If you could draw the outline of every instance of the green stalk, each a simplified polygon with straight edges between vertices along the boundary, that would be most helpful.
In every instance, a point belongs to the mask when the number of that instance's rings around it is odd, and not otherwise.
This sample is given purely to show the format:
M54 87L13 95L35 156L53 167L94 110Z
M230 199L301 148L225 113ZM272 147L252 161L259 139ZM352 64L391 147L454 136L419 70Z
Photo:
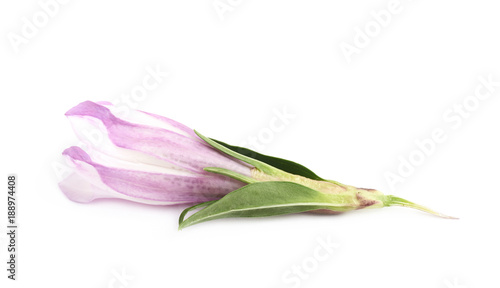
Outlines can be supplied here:
M391 195L387 195L385 198L384 205L387 206L398 206L407 207L423 211L443 218L452 219L459 219L459 218L446 215L432 210L428 208L415 203L409 201L405 199L401 198Z

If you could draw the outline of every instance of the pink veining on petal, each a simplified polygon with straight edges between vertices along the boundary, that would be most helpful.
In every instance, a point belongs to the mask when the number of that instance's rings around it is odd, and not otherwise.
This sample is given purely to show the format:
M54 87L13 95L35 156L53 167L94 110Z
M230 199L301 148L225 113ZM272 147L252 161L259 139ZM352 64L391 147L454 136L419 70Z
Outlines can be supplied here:
M180 130L181 130L190 136L195 140L201 142L201 143L206 144L202 139L197 136L193 129L190 128L181 123L178 122L166 117L147 112L141 111L139 111L145 114L167 123L175 127Z
M218 199L226 194L243 186L245 184L227 177L218 175L197 175L189 176L158 173L152 173L107 167L93 162L88 154L79 147L74 146L65 150L63 154L71 160L76 167L76 173L60 183L59 185L67 197L77 202L87 202L101 198L120 198L142 203L163 205L185 203L198 203Z
M114 106L112 103L104 101L94 102L101 106L108 108L112 114L116 117L133 124L142 124L147 126L151 126L159 128L163 128L191 138L201 142L206 143L197 136L192 129L181 123L169 118L144 111L138 110L129 109L123 110L121 106Z
M209 174L202 169L208 167L218 167L228 169L250 177L250 166L240 161L231 158L204 143L199 141L199 137L195 135L197 140L191 138L162 128L130 123L114 116L108 108L89 101L86 101L69 110L66 115L70 117L92 117L101 121L107 129L108 137L115 145L119 147L142 152L156 157L160 159L196 173L205 174ZM171 121L175 122L178 128L183 130L188 129L193 134L192 130L181 124L169 119Z

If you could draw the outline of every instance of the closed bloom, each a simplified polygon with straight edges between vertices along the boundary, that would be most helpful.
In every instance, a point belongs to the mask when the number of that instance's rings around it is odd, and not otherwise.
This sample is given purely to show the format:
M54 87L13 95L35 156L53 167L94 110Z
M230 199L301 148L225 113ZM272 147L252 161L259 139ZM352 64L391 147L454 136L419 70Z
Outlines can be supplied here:
M203 171L205 167L218 167L234 171L239 174L250 177L252 166L218 151L197 136L193 130L180 123L164 117L140 111L130 110L124 115L120 115L120 109L107 102L95 102L86 101L69 110L66 114L70 121L77 136L85 145L85 150L75 146L66 149L63 153L69 164L74 167L74 173L59 183L59 187L68 198L77 202L87 202L101 198L119 198L143 203L161 205L188 203L197 203L218 199L230 192L242 187L245 183L226 176Z
M353 210L394 206L410 207L446 218L453 218L393 195L385 195L377 190L360 188L320 177L307 168L295 162L261 154L245 148L233 146L205 136L171 119L141 111L129 110L123 115L118 107L106 102L97 103L86 101L69 110L66 114L79 138L85 145L85 149L74 146L65 150L63 154L74 168L74 173L58 184L69 199L79 202L87 202L101 198L117 198L149 204L164 205L190 203L195 205L184 210L179 219L179 229L203 222L226 217L261 217L294 213L309 212L336 214ZM203 208L185 220L186 212Z

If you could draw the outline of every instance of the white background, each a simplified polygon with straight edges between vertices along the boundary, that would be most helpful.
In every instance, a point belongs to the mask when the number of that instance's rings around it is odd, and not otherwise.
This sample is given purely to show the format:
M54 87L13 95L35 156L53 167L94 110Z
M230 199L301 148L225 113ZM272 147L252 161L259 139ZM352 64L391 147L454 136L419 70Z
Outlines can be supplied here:
M500 86L458 123L442 117L448 112L466 99L472 101L480 76L500 81L500 6L493 1L402 1L384 27L373 25L373 11L388 10L389 1L196 1L70 1L59 6L43 27L24 38L25 18L32 23L44 11L37 1L1 1L0 16L1 174L6 192L6 174L15 173L18 177L19 234L18 281L9 281L3 267L0 279L10 287L151 287L422 287L498 287L499 236L497 226L499 216ZM134 102L139 109L171 117L211 137L235 144L244 144L251 137L261 137L260 152L290 159L308 166L319 175L360 187L373 188L432 207L461 220L446 220L409 209L398 208L358 211L338 216L295 215L257 219L232 219L212 221L177 232L177 217L185 207L154 207L126 202L102 201L83 205L69 201L57 188L58 176L54 169L64 148L78 143L63 113L84 100L122 101L142 80L151 66L171 73L143 99ZM438 144L404 180L392 189L384 176L389 172L397 174L400 162L419 151L416 142L432 136L434 129L442 129L447 141ZM367 25L374 29L367 45L356 52L348 63L340 45L351 45ZM6 200L0 206L2 224L0 259L6 263ZM294 116L278 131L269 130L271 121L284 109ZM313 258L321 240L339 244L319 262ZM213 4L234 5L220 17ZM18 46L10 41L14 34L26 40ZM294 265L305 271L299 284ZM115 275L123 273L128 277L122 281Z

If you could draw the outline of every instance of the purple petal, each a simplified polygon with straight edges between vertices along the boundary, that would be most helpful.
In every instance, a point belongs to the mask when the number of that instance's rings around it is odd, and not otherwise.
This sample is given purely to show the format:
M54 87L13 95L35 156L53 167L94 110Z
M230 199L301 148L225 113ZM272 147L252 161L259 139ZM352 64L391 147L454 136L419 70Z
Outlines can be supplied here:
M142 111L138 111L159 120L166 123L171 126L176 128L192 138L193 139L201 142L202 143L206 144L203 140L196 135L192 129L178 122L166 117L146 112Z
M186 136L201 142L206 143L196 135L192 129L188 127L183 124L169 118L151 113L138 110L128 109L120 114L120 108L115 106L108 102L101 101L94 103L103 106L109 109L114 116L130 123L139 124L161 128Z
M196 173L208 174L202 169L206 167L218 167L228 169L250 177L250 166L238 160L229 157L204 143L187 127L170 119L159 116L152 117L170 125L171 124L183 133L181 134L159 127L133 123L117 118L108 108L89 101L86 101L69 110L66 115L71 118L82 118L91 125L96 125L95 121L98 120L102 125L106 135L113 144L120 148L123 148L144 153L175 165ZM85 141L80 129L75 128L75 131L80 138ZM152 115L144 112L144 115L150 116Z
M161 205L166 205L184 203L198 203L218 199L226 194L243 186L241 182L223 176L215 175L209 176L193 174L193 176L175 175L160 173L152 173L109 167L93 162L88 154L79 147L74 146L67 149L62 153L75 165L75 173L63 181L59 185L64 194L73 201L80 202L89 202L95 199L104 198L120 198L142 203Z

